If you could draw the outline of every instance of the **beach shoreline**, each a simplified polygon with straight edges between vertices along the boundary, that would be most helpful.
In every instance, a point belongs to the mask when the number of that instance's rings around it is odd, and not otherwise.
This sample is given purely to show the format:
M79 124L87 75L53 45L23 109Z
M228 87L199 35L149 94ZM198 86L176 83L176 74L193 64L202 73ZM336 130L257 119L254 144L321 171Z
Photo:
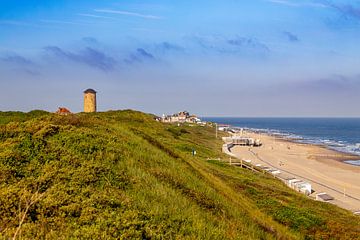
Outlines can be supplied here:
M295 144L307 146L311 146L325 149L326 150L333 152L333 154L326 155L322 156L318 156L321 158L325 158L328 160L332 160L344 163L344 164L348 164L353 166L360 167L359 165L354 164L346 163L346 161L353 161L360 160L360 155L358 155L351 153L345 152L335 149L331 148L328 146L324 144L318 143L308 143L295 141L298 139L294 139L283 137L276 137L276 141L280 142L281 141L285 143L288 142ZM251 132L251 130L249 131L247 132ZM271 136L270 134L267 135Z
M243 136L262 140L262 147L257 147L235 146L230 150L237 158L245 160L251 160L251 164L256 165L268 166L279 170L287 174L311 183L314 192L310 197L315 198L316 194L325 192L334 198L330 203L337 205L345 209L355 212L360 210L360 167L344 162L351 160L359 160L360 156L353 154L341 152L320 144L302 143L279 136L274 136L270 134L247 130L243 132Z

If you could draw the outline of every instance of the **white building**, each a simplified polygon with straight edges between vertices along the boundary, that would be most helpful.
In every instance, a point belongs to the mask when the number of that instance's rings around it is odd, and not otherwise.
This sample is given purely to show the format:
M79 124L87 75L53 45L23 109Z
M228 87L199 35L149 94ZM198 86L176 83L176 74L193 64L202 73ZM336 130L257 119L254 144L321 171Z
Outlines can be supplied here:
M162 122L169 123L186 123L184 122L191 123L199 123L202 121L197 116L193 115L190 116L189 112L185 111L183 111L175 114L169 115L167 115L163 114L161 120Z

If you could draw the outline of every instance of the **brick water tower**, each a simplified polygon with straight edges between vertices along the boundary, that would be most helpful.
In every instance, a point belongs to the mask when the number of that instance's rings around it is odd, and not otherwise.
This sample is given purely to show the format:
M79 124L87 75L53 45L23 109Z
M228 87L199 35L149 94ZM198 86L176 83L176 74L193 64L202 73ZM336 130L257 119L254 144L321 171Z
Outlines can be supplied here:
M92 112L96 112L97 110L96 95L96 91L92 89L88 89L84 91L84 112L88 112L86 113Z

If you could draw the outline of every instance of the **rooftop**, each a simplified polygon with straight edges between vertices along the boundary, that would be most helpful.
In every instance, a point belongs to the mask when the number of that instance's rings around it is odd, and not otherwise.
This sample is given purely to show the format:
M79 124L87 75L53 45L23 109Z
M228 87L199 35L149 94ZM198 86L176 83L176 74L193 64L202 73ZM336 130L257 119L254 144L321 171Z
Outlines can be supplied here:
M59 107L57 111L56 110L56 114L65 115L71 114L70 110L68 110L68 109L63 107Z
M328 201L333 200L335 199L331 196L325 193L321 193L317 194L317 197L323 200L324 201Z
M96 94L96 91L90 88L86 90L85 89L84 93L91 93Z

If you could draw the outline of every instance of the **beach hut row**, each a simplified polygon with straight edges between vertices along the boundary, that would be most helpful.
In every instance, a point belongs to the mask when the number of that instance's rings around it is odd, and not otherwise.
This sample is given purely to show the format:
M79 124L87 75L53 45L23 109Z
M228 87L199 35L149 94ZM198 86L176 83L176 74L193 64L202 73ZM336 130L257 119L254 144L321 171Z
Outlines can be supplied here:
M312 187L310 183L296 178L294 177L285 175L281 173L281 170L258 164L255 165L256 168L268 173L279 179L285 183L285 184L291 188L308 196L312 193ZM228 141L232 138L223 138L225 144L223 144L222 151L226 154L232 157L236 157L236 155L232 153L230 149L235 145L235 144ZM241 161L243 162L254 166L251 160L250 160L245 159ZM254 170L254 167L251 168Z
M262 172L267 172L275 176L276 176L282 172L280 170L271 168L266 166L262 166L261 164L257 164L254 166L260 169L264 171ZM250 161L251 163L251 160L247 160Z
M256 164L255 166L271 174L282 181L288 186L293 189L304 194L308 196L312 193L312 188L311 184L307 182L296 178L291 176L289 176L282 174L280 170L271 168L266 166L262 166L261 164Z
M313 191L311 183L298 179L294 177L283 174L280 170L271 168L260 164L256 164L255 167L271 174L282 181L289 187L297 191L306 195L307 196L312 195ZM327 193L323 192L315 195L315 200L324 202L328 202L334 200L334 198ZM243 160L246 162L251 164L251 160ZM360 215L360 211L355 213L356 214Z
M297 191L306 195L306 196L310 196L313 192L311 183L296 178L282 173L281 170L261 165L263 164L253 164L251 160L247 159L243 159L240 164L235 162L231 165L240 166L253 166L247 168L252 169L250 170L259 172L260 171L269 173L283 182L289 187ZM236 155L232 153L230 149L235 145L232 143L233 137L224 137L223 140L225 143L222 148L223 152L232 157L236 157ZM315 200L320 201L327 202L331 202L335 198L324 192L315 194ZM360 215L360 211L358 211L353 213L359 215Z
M299 179L294 178L292 179L287 181L287 185L295 190L304 194L308 196L312 193L312 188L310 183L303 181Z

